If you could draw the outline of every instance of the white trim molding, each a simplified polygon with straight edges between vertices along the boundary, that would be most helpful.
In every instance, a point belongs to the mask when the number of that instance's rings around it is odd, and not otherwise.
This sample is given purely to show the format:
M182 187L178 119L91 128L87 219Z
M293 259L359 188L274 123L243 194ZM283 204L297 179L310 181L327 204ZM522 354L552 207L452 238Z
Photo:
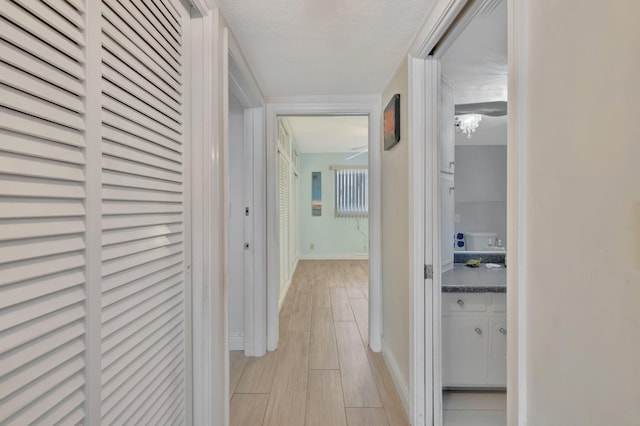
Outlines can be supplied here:
M369 258L368 253L328 253L326 254L302 254L300 257L301 260L368 260Z
M236 332L233 332L229 333L229 350L232 351L237 351L244 350L245 348L245 337L243 333Z
M229 378L226 252L226 209L225 178L226 168L224 147L227 94L227 38L222 15L216 10L203 10L202 16L192 16L192 63L191 72L193 93L191 108L191 142L192 222L193 372L193 424L206 424L227 425L229 421Z
M507 352L507 412L508 424L526 425L528 412L527 395L527 328L526 319L527 257L525 240L527 227L526 218L527 207L526 188L527 165L526 156L528 142L526 134L528 112L526 106L527 93L526 78L527 29L526 6L529 0L508 0L508 110L507 207L507 241L509 266L507 270L507 321L509 333Z
M381 116L380 97L376 95L366 96L341 96L285 98L267 98L267 162L267 274L268 278L267 291L267 350L272 351L276 349L278 344L278 312L279 296L278 255L279 251L277 235L273 234L278 228L277 177L276 163L277 153L276 128L278 115L367 115L369 119L369 240L370 310L369 308L370 323L369 334L370 348L377 353L381 350L382 316L381 283L381 157L380 148Z
M410 394L408 385L404 380L399 368L397 362L393 356L391 351L389 351L385 341L383 339L382 346L382 355L388 370L394 383L399 396L404 408L405 412L409 413L409 409L410 401L409 403Z

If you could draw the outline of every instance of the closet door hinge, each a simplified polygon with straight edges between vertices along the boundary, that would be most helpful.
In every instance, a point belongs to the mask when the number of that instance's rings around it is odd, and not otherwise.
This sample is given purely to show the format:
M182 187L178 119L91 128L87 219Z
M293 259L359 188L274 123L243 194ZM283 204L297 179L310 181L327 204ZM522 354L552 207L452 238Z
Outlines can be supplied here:
M431 265L425 265L424 268L424 279L433 279L433 266Z

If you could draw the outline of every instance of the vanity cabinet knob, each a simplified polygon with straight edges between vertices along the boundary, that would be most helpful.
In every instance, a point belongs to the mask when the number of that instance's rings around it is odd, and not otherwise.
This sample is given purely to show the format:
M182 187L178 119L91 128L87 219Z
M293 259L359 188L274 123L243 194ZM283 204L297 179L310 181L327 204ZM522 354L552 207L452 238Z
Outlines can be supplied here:
M480 335L481 333L482 335L482 330L478 327L476 327L475 330L476 333Z
M499 332L504 335L508 334L507 333L507 330L506 329L501 327L500 329L499 327Z
M464 307L464 301L462 299L458 299L457 302L458 305L462 307L463 305Z

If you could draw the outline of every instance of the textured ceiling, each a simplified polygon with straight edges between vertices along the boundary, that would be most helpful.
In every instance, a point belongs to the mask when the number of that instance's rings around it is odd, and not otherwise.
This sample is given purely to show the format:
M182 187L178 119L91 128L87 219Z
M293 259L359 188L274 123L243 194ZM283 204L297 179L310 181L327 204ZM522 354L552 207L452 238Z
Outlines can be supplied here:
M368 147L368 116L335 116L331 117L323 116L291 116L286 118L301 153L325 153L348 152L356 153Z
M217 0L234 35L238 41L264 95L270 97L313 95L328 95L373 94L381 92L408 49L410 43L432 7L434 0L261 0Z
M507 101L507 2L503 0L489 14L479 13L444 54L441 60L443 76L451 83L454 89L455 103L460 104L493 101Z

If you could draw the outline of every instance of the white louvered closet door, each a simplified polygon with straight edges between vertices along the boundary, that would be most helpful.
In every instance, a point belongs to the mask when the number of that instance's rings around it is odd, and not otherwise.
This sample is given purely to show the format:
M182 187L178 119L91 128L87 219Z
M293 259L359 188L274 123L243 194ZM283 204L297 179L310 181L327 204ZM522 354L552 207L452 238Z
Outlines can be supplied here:
M287 284L289 277L289 264L288 260L289 244L289 185L290 187L289 177L290 165L282 153L279 153L279 190L280 228L279 232L280 236L280 287L282 291Z
M101 417L104 424L172 424L185 422L186 359L185 354L185 111L185 22L171 0L102 0L102 207L102 397Z
M85 270L85 184L84 89L85 71L83 2L79 0L68 1L0 0L0 424L78 424L84 420L86 283Z

